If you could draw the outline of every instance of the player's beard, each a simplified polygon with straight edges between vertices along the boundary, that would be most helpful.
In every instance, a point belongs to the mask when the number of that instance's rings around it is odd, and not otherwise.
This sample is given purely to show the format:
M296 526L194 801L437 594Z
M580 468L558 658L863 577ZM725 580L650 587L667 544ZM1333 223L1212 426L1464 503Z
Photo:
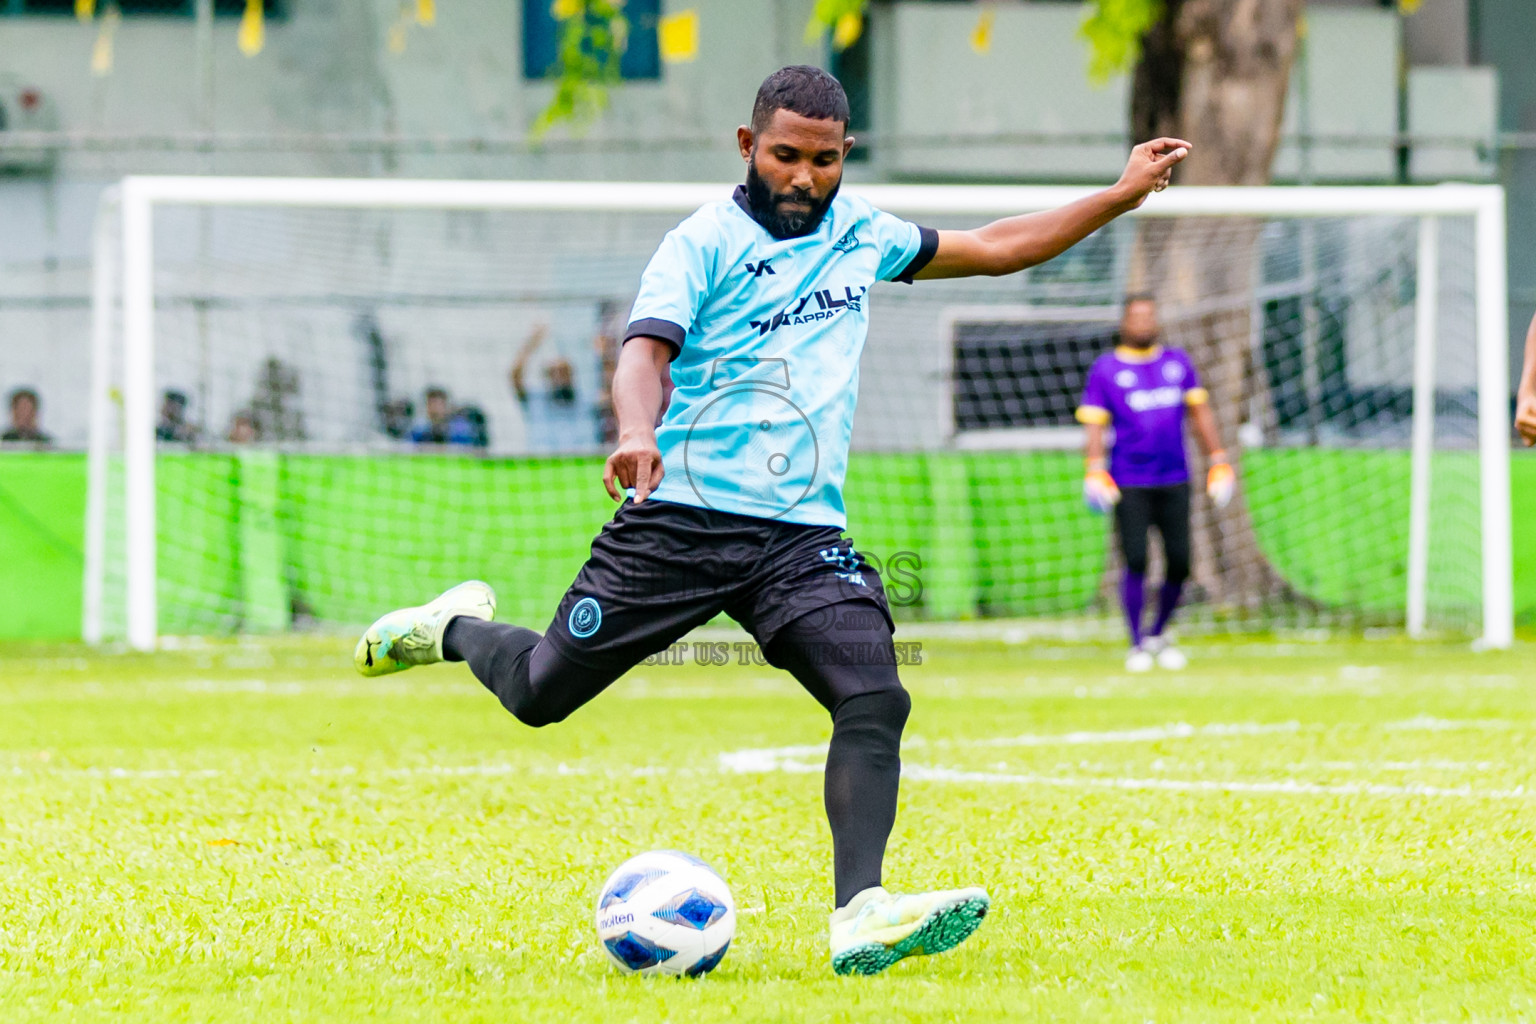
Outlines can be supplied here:
M1122 333L1121 343L1129 348L1140 351L1147 351L1156 345L1159 337L1157 333L1141 335Z
M777 239L785 239L806 236L816 231L839 191L841 178L821 200L815 199L808 190L794 189L788 192L775 194L757 170L754 156L748 165L746 188L748 203L754 218ZM806 211L780 212L781 205L789 202L805 203L810 208Z

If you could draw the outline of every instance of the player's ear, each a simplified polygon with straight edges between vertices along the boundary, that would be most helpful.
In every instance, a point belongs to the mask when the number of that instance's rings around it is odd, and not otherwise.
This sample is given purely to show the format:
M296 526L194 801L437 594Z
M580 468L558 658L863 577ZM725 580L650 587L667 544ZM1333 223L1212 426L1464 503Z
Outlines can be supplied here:
M744 125L738 127L737 134L739 151L744 161L750 161L752 151L755 140L752 129Z
M843 156L846 159L851 150L856 143L856 138L850 135L844 139Z

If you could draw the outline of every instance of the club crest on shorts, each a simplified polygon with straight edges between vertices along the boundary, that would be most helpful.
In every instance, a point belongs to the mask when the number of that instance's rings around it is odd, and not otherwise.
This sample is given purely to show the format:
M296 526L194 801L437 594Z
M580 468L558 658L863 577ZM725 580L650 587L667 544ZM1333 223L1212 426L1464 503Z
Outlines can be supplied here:
M601 625L602 616L600 607L593 597L585 597L576 603L568 618L568 629L572 636L578 638L587 638L594 634Z

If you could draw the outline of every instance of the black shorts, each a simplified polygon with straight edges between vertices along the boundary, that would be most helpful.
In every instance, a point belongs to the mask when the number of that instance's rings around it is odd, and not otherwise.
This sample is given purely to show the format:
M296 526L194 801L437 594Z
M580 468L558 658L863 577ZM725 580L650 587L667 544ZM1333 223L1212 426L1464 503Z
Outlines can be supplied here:
M1154 487L1121 487L1121 499L1115 509L1116 524L1126 565L1132 572L1145 573L1148 561L1148 529L1155 526L1161 536L1169 575L1183 579L1189 572L1191 545L1190 488L1188 483Z
M651 499L639 504L626 500L593 542L590 557L563 598L545 636L564 657L592 668L625 669L662 650L723 611L738 622L764 647L788 623L851 601L869 603L894 631L881 577L836 527L794 524Z

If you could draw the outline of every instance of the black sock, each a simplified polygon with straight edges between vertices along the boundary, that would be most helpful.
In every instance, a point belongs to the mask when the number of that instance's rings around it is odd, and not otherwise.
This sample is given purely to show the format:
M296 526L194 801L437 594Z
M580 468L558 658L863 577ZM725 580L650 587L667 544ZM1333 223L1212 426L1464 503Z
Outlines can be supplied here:
M842 908L862 890L880 885L884 850L896 816L900 769L899 742L910 708L910 698L903 689L888 689L856 695L843 700L833 713L834 727L825 771L824 798L834 843L835 905Z
M485 621L474 617L461 615L451 621L443 639L444 660L466 662L479 680L514 714L527 705L529 697L529 655L542 638L537 632L510 624Z
M527 726L540 727L560 722L598 695L621 675L625 668L595 669L565 658L535 631L509 624L488 622L467 615L453 619L444 635L443 647L445 660L466 662L483 685L497 697L505 709Z

